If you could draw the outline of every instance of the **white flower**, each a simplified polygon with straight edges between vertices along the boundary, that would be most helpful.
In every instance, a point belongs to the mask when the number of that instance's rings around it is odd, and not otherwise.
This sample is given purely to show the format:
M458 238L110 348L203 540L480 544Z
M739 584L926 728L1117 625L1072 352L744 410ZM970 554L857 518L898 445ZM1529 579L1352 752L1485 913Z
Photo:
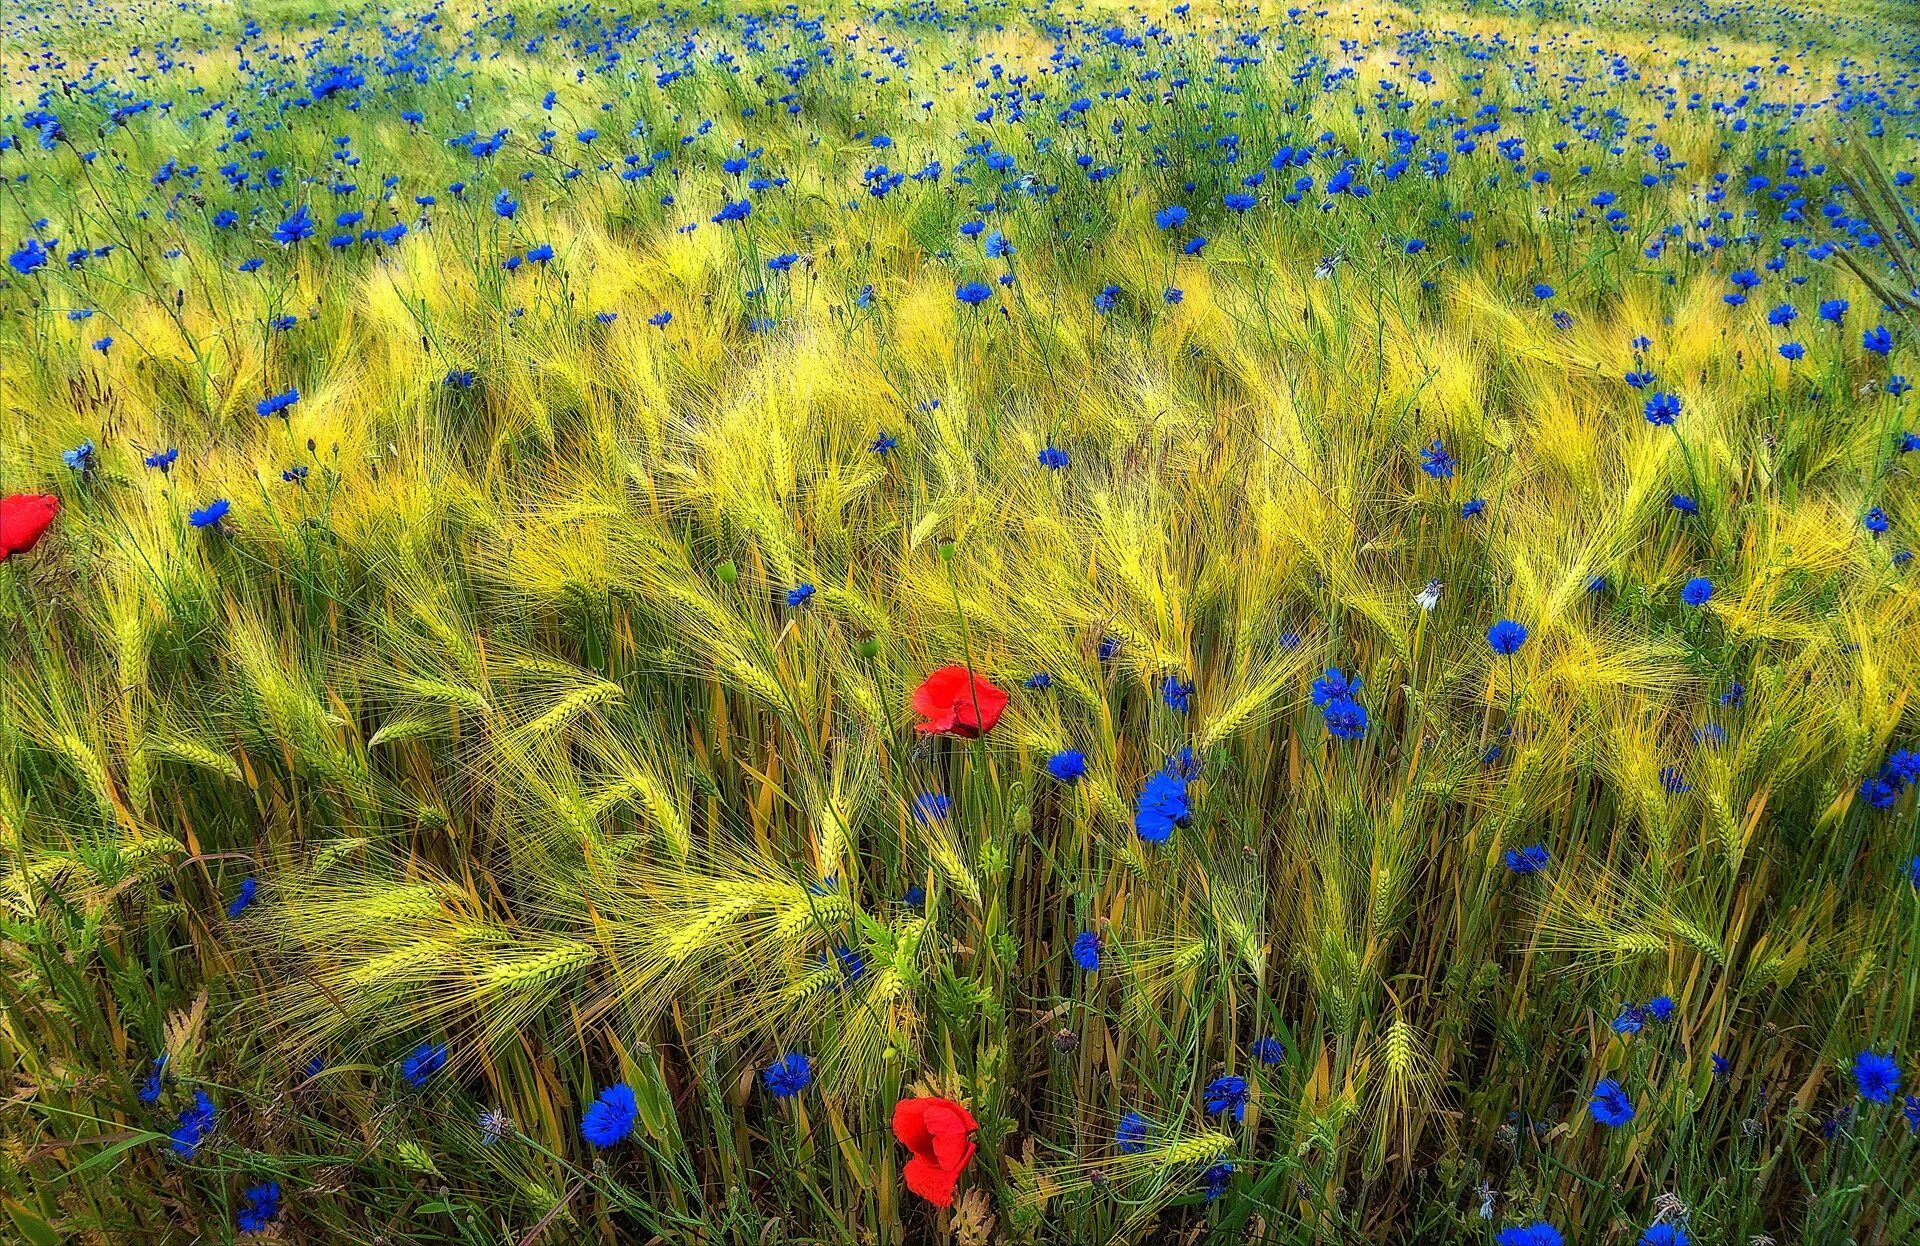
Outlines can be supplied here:
M1435 578L1429 580L1422 591L1414 598L1414 603L1426 612L1430 612L1437 606L1443 587L1439 579Z

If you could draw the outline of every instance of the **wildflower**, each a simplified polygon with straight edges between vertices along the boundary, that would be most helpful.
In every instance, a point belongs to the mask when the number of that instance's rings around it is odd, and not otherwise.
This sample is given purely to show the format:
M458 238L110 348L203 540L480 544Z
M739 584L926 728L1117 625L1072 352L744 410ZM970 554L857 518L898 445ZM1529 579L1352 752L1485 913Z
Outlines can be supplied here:
M1668 765L1660 770L1659 779L1664 789L1671 795L1682 795L1693 789L1678 766Z
M1434 578L1430 578L1422 590L1414 599L1414 604L1425 612L1431 613L1437 606L1443 588L1441 580Z
M1087 766L1085 755L1078 750L1066 749L1055 753L1048 760L1046 768L1050 776L1062 782L1071 783L1077 780L1085 773Z
M1710 1059L1713 1071L1713 1076L1717 1079L1725 1079L1730 1075L1731 1063L1720 1052L1711 1052Z
M1871 1103L1889 1103L1901 1082L1901 1071L1891 1054L1882 1055L1866 1049L1856 1054L1852 1067L1852 1074L1861 1097Z
M1250 1047L1250 1053L1257 1062L1266 1066L1278 1065L1286 1058L1287 1050L1284 1043L1276 1037L1268 1036L1256 1040Z
M402 1065L402 1073L409 1086L415 1089L423 1087L431 1077L440 1071L447 1061L448 1049L444 1044L437 1044L430 1041L423 1041L407 1056Z
M226 913L229 918L237 918L253 903L257 888L257 879L249 877L242 881L235 896L226 906Z
M1883 356L1889 353L1892 347L1891 335L1884 326L1876 326L1863 334L1862 345L1866 351Z
M1187 220L1188 212L1184 205L1174 204L1158 210L1154 215L1155 225L1162 230L1169 230L1179 227Z
M1487 634L1488 644L1494 653L1503 656L1512 656L1522 647L1528 638L1528 630L1523 625L1509 619L1501 619L1490 627Z
M1657 427L1664 427L1673 425L1682 410L1682 402L1678 396L1664 391L1657 391L1648 398L1644 407L1644 414L1648 423Z
M143 461L147 467L167 473L178 458L178 448L170 447L163 451L159 451L146 455Z
M1095 294L1093 301L1093 305L1097 313L1104 315L1110 313L1117 305L1121 290L1118 285L1108 284Z
M498 1141L513 1129L513 1121L500 1108L489 1108L482 1111L477 1118L477 1123L483 1134L482 1145L490 1145Z
M979 1127L964 1105L944 1098L928 1097L900 1100L893 1114L894 1136L913 1153L902 1171L908 1189L937 1207L951 1207L957 1182L978 1149L970 1134Z
M1183 779L1162 769L1147 778L1141 790L1134 820L1135 831L1147 843L1165 843L1176 827L1187 825L1191 812L1187 794L1187 784Z
M1046 672L1042 671L1033 674L1023 681L1023 686L1029 690L1042 691L1050 690L1052 683L1052 677Z
M762 1071L762 1079L767 1091L777 1099L785 1099L801 1093L811 1084L813 1073L810 1059L805 1053L789 1052L779 1058Z
M792 609L804 606L816 591L814 584L803 582L785 592L785 604Z
M978 281L970 281L956 286L955 296L959 301L970 306L977 306L992 296L992 288L985 283Z
M1077 967L1086 973L1097 973L1100 967L1101 942L1098 935L1092 931L1081 931L1074 939L1071 951L1072 958Z
M936 670L913 692L912 709L924 720L915 725L921 734L946 734L969 739L978 738L991 731L998 722L1009 700L1006 693L962 665L947 665Z
M1503 858L1506 868L1518 875L1527 876L1539 873L1546 869L1550 861L1549 853L1542 844L1533 844L1517 850L1510 849L1505 852Z
M1161 685L1162 699L1169 708L1179 713L1187 713L1190 709L1190 698L1196 687L1192 681L1183 680L1176 674L1169 674L1163 678Z
M1656 997L1646 1005L1645 1011L1654 1021L1665 1024L1671 1021L1676 1011L1676 1005L1670 996L1662 995Z
M1139 1112L1129 1111L1121 1119L1116 1130L1116 1148L1123 1154L1137 1154L1145 1151L1149 1133L1149 1123Z
M285 391L260 400L256 405L256 414L264 418L278 416L285 418L285 412L301 399L298 388L290 388Z
M1842 322L1850 305L1846 299L1834 299L1821 302L1818 311L1819 318L1830 323L1837 325Z
M218 527L230 510L230 502L224 498L218 498L201 507L189 511L189 524L195 528Z
M503 189L497 193L493 203L493 208L496 215L503 219L510 220L515 216L520 205L512 196L509 191Z
M916 796L913 807L913 815L916 821L924 825L931 825L946 818L951 808L951 798L943 793L923 793Z
M1323 721L1329 733L1338 739L1358 739L1364 737L1368 724L1368 715L1365 707L1348 696L1337 696L1322 706Z
M42 494L16 494L0 499L0 562L31 551L51 525L59 510L60 504L56 496Z
M9 267L22 276L29 275L46 265L51 253L38 238L29 237L22 246L8 256Z
M1631 1099L1622 1085L1613 1078L1605 1078L1596 1083L1591 1094L1590 1109L1594 1117L1600 1124L1613 1128L1621 1127L1634 1118L1635 1109Z
M881 456L885 456L893 451L898 445L897 439L883 429L870 444L868 448L871 453Z
M1460 518L1465 519L1475 518L1485 512L1487 505L1485 499L1476 497L1462 504L1460 510Z
M1681 598L1686 605L1697 608L1706 604L1713 594L1714 587L1710 580L1705 577L1693 577L1682 587Z
M263 1184L247 1188L244 1194L244 1204L236 1215L236 1225L241 1233L255 1233L264 1232L270 1224L279 1217L280 1211L281 1188L276 1181L269 1181Z
M1678 1224L1666 1222L1661 1222L1652 1225L1645 1230L1639 1240L1639 1246L1690 1246L1691 1239L1684 1227Z
M94 443L89 439L77 446L62 452L63 463L71 470L84 475L92 469L95 452Z
M1722 695L1720 699L1721 705L1737 709L1743 705L1746 690L1744 684L1736 679Z
M1698 503L1690 496L1682 494L1673 494L1670 498L1670 506L1675 510L1687 515L1697 515L1699 511Z
M1456 461L1445 448L1442 441L1437 438L1432 444L1421 450L1421 468L1429 477L1437 479L1452 478Z
M1536 283L1531 290L1535 299L1543 301L1552 299L1555 295L1554 287L1545 283Z
M1920 1134L1920 1096L1909 1095L1904 1099L1903 1114L1909 1125L1910 1133Z
M1789 341L1780 345L1777 352L1785 359L1791 362L1803 358L1805 354L1805 348L1801 343Z
M1225 1160L1212 1165L1203 1172L1202 1177L1204 1184L1204 1198L1209 1202L1217 1200L1224 1194L1235 1171L1233 1164Z
M1501 1230L1495 1239L1496 1246L1564 1246L1564 1238L1558 1229L1544 1221L1537 1221L1529 1225L1509 1227Z
M1204 1107L1209 1115L1220 1115L1231 1113L1236 1122L1243 1121L1248 1098L1248 1084L1244 1077L1229 1075L1214 1078L1205 1088Z
M1890 519L1884 510L1879 506L1875 506L1868 511L1863 518L1863 523L1867 530L1877 536L1886 532L1890 526Z
M1340 667L1326 669L1322 676L1313 682L1311 691L1314 705L1323 708L1331 701L1337 698L1354 696L1361 688L1361 679L1357 676L1350 681Z
M158 1101L162 1092L164 1075L169 1056L164 1053L154 1059L149 1072L136 1095L141 1103L152 1104Z
M633 1131L637 1116L637 1106L634 1091L624 1083L617 1083L602 1092L583 1114L581 1124L582 1137L595 1148L607 1149L626 1139Z
M172 1151L184 1159L191 1159L214 1128L217 1114L215 1107L204 1090L196 1090L194 1103L180 1113L175 1127L170 1133Z
M302 204L291 215L276 226L271 235L274 241L284 246L288 246L312 236L315 231L315 223L307 206Z
M1643 1028L1647 1017L1645 1011L1638 1006L1630 1005L1611 1023L1611 1027L1616 1034L1627 1035L1639 1033Z
M1058 471L1068 466L1070 460L1067 452L1054 446L1048 445L1037 454L1037 462L1043 467L1051 471Z

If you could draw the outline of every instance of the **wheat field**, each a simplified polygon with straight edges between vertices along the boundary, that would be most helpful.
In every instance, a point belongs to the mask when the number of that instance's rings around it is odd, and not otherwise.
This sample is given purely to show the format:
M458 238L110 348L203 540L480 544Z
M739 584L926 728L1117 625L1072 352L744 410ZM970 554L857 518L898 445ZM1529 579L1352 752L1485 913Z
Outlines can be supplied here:
M1911 312L1920 20L1895 3L1545 0L1343 5L977 0L413 5L24 0L0 13L0 838L0 1238L27 1243L959 1243L1478 1243L1487 1246L1895 1246L1920 1240L1913 1017L1920 1000L1920 724Z

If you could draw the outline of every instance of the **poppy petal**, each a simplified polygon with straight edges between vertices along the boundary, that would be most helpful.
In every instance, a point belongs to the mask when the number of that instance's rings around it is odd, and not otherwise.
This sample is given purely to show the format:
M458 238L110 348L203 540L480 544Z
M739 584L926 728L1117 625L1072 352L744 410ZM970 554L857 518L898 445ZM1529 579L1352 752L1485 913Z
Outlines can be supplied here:
M923 1156L917 1155L906 1162L903 1173L908 1189L939 1208L951 1207L960 1172L945 1169Z

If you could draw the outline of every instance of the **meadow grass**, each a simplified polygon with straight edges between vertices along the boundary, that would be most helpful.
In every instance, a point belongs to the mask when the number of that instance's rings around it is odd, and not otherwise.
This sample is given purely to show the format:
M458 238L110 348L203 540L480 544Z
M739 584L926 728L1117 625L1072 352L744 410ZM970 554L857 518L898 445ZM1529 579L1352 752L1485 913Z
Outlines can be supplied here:
M1913 528L1904 292L1920 26L1897 4L1028 4L240 6L124 0L7 10L0 154L0 493L57 495L53 528L0 567L0 1220L23 1242L988 1242L1535 1243L1807 1243L1913 1242L1916 1101L1855 1065L1861 1052L1908 1058L1920 989ZM905 1189L893 1105L932 1094L966 1104L980 1145L950 1210ZM1012 698L982 739L916 733L913 690L948 665L968 666ZM633 1127L605 1149L583 1137L583 1112L616 1083L633 1091ZM1611 1078L1634 1114L1609 1127L1589 1099ZM790 1052L809 1061L795 1094L765 1075Z

